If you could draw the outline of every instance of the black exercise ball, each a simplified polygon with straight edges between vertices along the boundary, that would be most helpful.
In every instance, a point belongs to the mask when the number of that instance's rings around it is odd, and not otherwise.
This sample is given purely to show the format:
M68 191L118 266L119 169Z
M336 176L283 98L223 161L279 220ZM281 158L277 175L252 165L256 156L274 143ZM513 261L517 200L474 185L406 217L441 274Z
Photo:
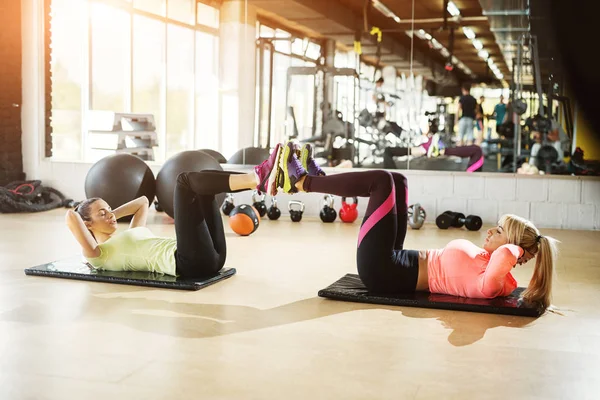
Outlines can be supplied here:
M183 151L173 156L166 161L158 173L156 180L156 196L160 206L169 216L174 217L173 203L174 197L174 191L178 175L183 172L197 172L205 170L216 170L223 171L221 166L212 156L200 151ZM225 194L221 194L215 197L218 205L222 204Z
M99 197L104 200L114 209L130 201L142 196L146 196L151 204L154 199L156 191L156 181L151 169L142 159L136 156L128 154L115 154L106 157L96 162L90 169L87 174L85 181L85 193L87 198ZM132 216L120 218L121 221L131 220Z
M214 150L210 149L202 149L198 150L208 154L214 158L220 163L227 163L227 159L220 153Z
M240 150L233 154L229 159L227 163L231 164L248 165L257 165L261 163L270 156L270 150L265 148L260 148L248 147Z

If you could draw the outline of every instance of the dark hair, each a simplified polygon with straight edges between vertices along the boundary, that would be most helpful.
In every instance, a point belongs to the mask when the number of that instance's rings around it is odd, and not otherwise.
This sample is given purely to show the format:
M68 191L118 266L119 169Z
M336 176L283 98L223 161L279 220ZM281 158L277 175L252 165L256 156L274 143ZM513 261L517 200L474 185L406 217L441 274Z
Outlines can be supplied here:
M91 219L91 205L97 201L101 200L101 198L95 197L84 200L75 207L75 211L79 214L84 221L90 221Z
M470 91L471 87L471 84L469 83L465 83L462 85L462 89L466 91Z
M384 79L385 78L381 77L375 82L378 83L384 83Z

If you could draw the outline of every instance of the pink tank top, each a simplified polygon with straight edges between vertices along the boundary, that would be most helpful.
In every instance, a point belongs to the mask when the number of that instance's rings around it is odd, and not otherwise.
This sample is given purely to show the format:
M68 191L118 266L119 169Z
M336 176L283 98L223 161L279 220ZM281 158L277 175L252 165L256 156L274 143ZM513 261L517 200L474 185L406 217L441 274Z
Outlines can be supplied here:
M510 295L518 285L510 271L524 251L518 246L510 244L501 246L491 254L467 240L460 239L452 241L443 249L428 250L428 277L429 291L433 293L440 293L472 298L491 298Z

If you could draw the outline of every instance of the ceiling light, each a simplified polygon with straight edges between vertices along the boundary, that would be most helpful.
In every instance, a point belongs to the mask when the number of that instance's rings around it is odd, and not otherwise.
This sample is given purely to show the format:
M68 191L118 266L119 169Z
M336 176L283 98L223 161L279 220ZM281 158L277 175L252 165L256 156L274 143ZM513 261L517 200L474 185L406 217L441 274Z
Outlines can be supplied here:
M476 35L472 29L468 27L463 27L462 30L465 35L468 39L474 39Z
M432 40L433 37L428 33L427 34L426 32L425 37L427 40Z
M448 57L450 55L449 51L445 48L442 48L440 51L440 52L444 57Z
M481 50L483 47L483 45L481 41L477 39L474 39L472 42L474 47L478 50Z
M385 16L391 18L393 18L396 22L400 22L400 18L396 15L386 6L378 0L372 0L373 6Z
M443 47L434 37L431 41L432 44L434 48L439 49L441 49Z
M480 50L478 53L479 57L484 58L482 59L487 59L489 57L489 53L485 50Z
M458 16L460 15L460 11L457 6L452 2L454 1L449 1L447 7L447 11L454 17Z
M494 65L494 61L490 58L488 58L487 62L490 67L493 67Z

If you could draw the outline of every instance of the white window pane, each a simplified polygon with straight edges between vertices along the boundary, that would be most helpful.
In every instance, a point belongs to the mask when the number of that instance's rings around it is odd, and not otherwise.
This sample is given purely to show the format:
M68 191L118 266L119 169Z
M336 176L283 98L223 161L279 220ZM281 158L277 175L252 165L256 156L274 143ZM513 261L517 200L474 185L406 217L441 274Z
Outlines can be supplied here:
M53 149L53 158L64 160L81 160L82 136L82 85L85 79L85 50L86 46L84 34L86 30L87 12L86 4L78 0L53 0L51 11L52 16L51 33L51 61L52 83L52 116L51 120Z
M219 28L219 10L215 8L201 3L197 3L197 23L203 25L215 28Z
M162 16L166 16L166 0L133 0L133 4L135 8L152 13L158 15Z
M132 112L139 113L146 113L154 115L158 137L158 146L155 150L155 160L163 161L164 136L163 119L165 112L163 83L165 79L165 58L164 54L165 44L165 23L141 16L134 15L133 38L133 95Z
M194 115L193 110L194 84L194 30L169 24L167 32L167 113L166 146L167 158L181 151L194 148L193 137Z
M168 18L180 21L189 24L193 25L195 23L194 6L194 0L168 0Z
M218 150L218 119L219 115L218 68L218 38L212 35L200 32L196 32L196 148L209 148Z
M127 12L99 3L92 3L91 10L92 38L92 99L91 108L95 110L105 110L117 112L128 112L129 79L130 75L129 63L130 53L129 45L130 41L130 16Z

